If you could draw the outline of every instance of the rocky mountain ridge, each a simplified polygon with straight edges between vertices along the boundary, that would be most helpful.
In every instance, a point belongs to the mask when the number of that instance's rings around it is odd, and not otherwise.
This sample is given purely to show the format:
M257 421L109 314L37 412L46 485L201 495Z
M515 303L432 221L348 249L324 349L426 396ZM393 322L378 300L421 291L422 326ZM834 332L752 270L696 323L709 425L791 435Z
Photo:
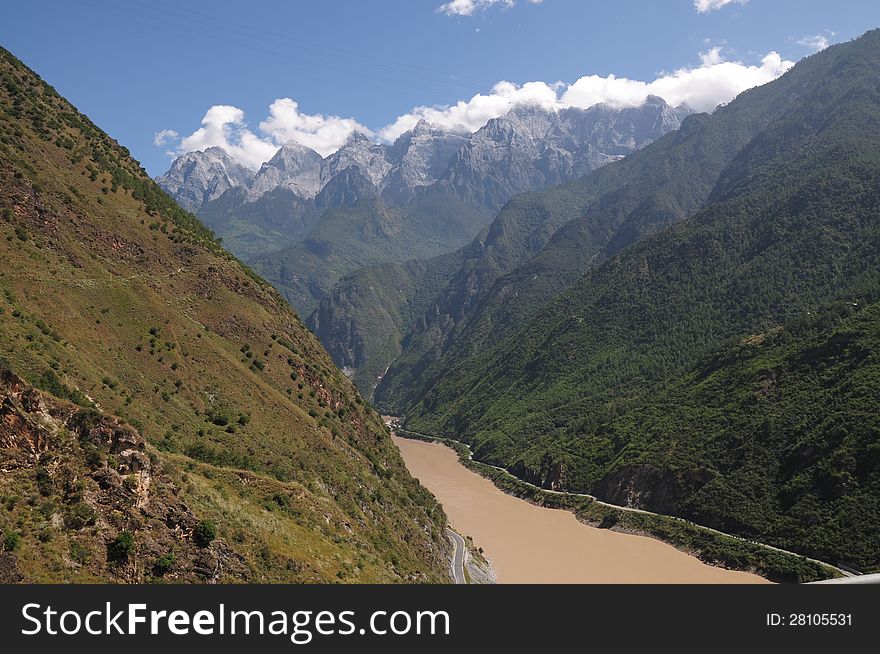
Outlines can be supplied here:
M162 188L178 202L185 209L195 211L206 203L218 198L230 188L247 187L254 181L254 173L231 157L225 150L219 147L211 147L201 151L189 152L175 159L167 173L159 178Z
M299 200L313 200L330 184L337 181L324 207L338 206L334 202L350 203L353 198L383 195L397 205L409 201L417 189L437 184L475 202L497 209L515 193L560 183L620 158L678 127L682 118L691 112L685 107L672 108L660 98L651 95L641 107L617 109L601 104L590 108L549 111L536 106L516 106L508 114L492 120L471 135L446 131L422 120L390 144L377 143L361 132L355 132L341 148L323 159L316 151L290 140L254 174L218 147L183 154L156 182L184 207L199 213L226 192L237 187L247 190L237 201L239 205L255 203L268 192L286 188ZM352 185L360 187L358 192L350 192Z

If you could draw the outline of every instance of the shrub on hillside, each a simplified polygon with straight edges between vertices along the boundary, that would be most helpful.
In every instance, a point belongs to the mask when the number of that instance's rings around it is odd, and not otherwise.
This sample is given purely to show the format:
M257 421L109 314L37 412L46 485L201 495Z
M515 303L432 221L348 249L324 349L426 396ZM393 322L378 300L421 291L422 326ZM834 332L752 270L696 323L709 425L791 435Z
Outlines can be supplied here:
M217 533L215 524L211 520L206 520L199 523L193 533L193 539L196 545L203 548L207 547L215 540Z
M116 537L107 547L108 555L108 559L114 561L125 561L134 550L134 535L128 531L122 531Z

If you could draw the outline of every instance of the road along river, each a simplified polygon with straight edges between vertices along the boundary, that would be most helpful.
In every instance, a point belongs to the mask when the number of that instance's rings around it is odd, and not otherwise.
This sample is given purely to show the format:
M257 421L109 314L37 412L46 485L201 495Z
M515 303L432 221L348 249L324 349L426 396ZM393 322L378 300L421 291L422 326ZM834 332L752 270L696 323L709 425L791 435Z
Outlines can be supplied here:
M770 583L760 576L710 566L656 539L595 528L579 522L571 512L540 507L506 494L488 480L462 466L455 452L444 445L396 437L392 438L397 445L411 474L435 495L444 507L452 527L462 535L471 536L478 547L482 547L494 566L499 583Z

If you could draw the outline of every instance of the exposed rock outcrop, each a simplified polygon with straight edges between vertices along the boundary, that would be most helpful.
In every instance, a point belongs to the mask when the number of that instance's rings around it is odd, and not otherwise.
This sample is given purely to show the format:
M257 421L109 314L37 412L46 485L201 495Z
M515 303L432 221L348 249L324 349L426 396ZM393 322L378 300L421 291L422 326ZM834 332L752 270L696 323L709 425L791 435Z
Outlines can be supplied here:
M84 408L43 393L2 366L0 371L0 494L9 499L35 483L41 502L38 540L47 542L47 556L57 555L60 560L52 563L70 568L70 573L82 578L111 576L132 583L159 576L180 581L242 580L248 577L244 560L221 541L215 540L207 547L198 547L192 536L200 521L179 496L180 490L155 455L151 456L141 435L129 425L93 409ZM35 552L23 551L19 553L5 552L0 559L0 582L29 581L28 560ZM124 556L114 556L111 545L122 532L134 534L134 550ZM7 509L16 504L7 499ZM29 547L27 538L21 549Z

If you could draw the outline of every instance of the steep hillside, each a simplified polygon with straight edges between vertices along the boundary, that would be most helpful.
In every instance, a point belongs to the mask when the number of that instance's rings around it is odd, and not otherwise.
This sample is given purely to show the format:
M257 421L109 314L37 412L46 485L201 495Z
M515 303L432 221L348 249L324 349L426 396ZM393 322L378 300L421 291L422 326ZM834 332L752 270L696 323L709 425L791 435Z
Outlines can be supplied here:
M761 334L750 335L706 358L639 408L597 430L597 439L628 444L608 468L596 489L615 503L637 502L756 539L766 539L788 550L874 572L880 570L880 418L875 408L880 404L880 304L839 302Z
M606 166L581 179L541 193L517 197L503 209L484 237L476 239L461 270L438 296L422 322L415 323L404 339L405 349L376 390L377 402L400 412L427 392L445 371L533 316L549 298L566 288L589 268L634 242L695 214L704 204L726 166L768 123L798 100L795 92L780 92L778 87L752 90L710 117L704 114L687 117L678 130L618 162Z
M378 415L367 406L277 292L227 254L198 220L172 203L125 151L5 50L0 53L0 354L2 361L2 455L7 472L0 477L0 524L5 542L0 571L4 579L44 581L169 579L243 581L442 581L447 579L445 517L433 497L409 476Z
M738 340L765 333L837 301L860 303L877 296L880 273L880 195L880 100L875 74L880 64L880 31L874 31L854 42L829 49L806 60L776 82L747 93L707 120L712 123L744 111L759 128L720 174L701 211L693 217L624 250L600 264L502 338L489 339L485 348L446 367L434 384L406 409L413 429L463 438L473 444L478 458L506 466L519 475L546 485L615 495L617 488L637 489L623 495L634 504L684 512L677 496L662 493L675 466L678 443L687 448L688 435L669 436L660 469L621 468L621 462L637 458L650 437L608 438L608 423L652 402L729 339ZM768 508L768 521L752 522L749 530L725 519L729 501L720 497L702 504L699 515L710 524L731 524L742 532L773 539L780 535L770 527L781 508ZM708 451L700 465L688 470L691 489L733 484L733 469ZM815 551L830 520L826 513L807 526L799 550ZM785 455L776 442L759 465L774 470ZM782 416L790 433L798 433L799 421L812 418L799 412ZM813 405L817 425L828 417L828 406ZM829 423L816 437L832 442L836 434ZM828 544L825 552L843 559L852 555ZM761 123L761 107L773 107L772 119ZM844 401L840 411L858 413L858 405ZM873 568L878 563L862 550L860 560ZM641 424L635 431L647 435L650 424ZM692 168L672 174L692 178ZM855 486L842 491L853 502ZM864 526L876 536L878 524ZM590 228L584 220L572 227Z
M456 249L468 241L490 218L490 214L468 204L447 192L433 188L417 193L418 197L401 206L388 203L384 198L359 199L349 205L328 209L304 240L273 253L255 257L250 262L253 268L277 288L301 315L308 316L339 279L360 268L384 263L403 262L415 258L430 258Z
M422 318L429 304L461 265L462 250L427 260L415 260L400 264L384 264L363 268L343 278L335 285L308 319L307 324L319 338L336 363L352 376L352 380L366 395L371 392L390 364L401 352L401 339L411 324Z

